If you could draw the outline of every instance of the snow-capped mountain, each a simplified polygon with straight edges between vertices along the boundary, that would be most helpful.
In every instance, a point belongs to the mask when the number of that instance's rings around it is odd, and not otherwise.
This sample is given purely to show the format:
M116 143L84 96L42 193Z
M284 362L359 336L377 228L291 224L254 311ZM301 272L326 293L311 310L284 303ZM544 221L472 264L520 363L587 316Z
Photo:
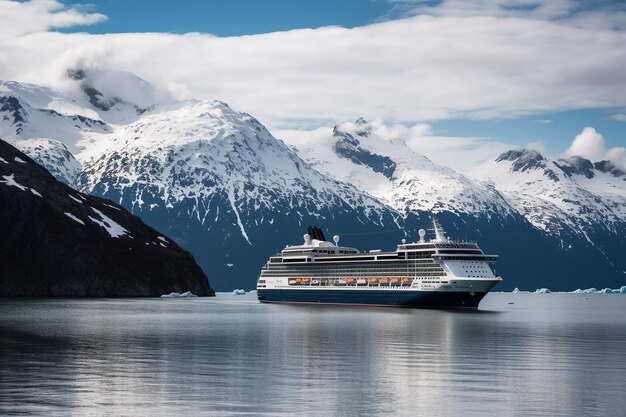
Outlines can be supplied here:
M401 216L376 198L348 184L328 177L308 165L289 147L272 136L265 127L250 115L236 111L220 101L168 101L143 107L128 100L109 96L89 82L94 77L86 71L74 71L68 79L76 84L69 94L17 83L4 83L4 96L16 105L6 111L7 117L1 125L2 135L43 164L58 178L80 190L111 199L123 205L159 230L163 230L193 252L200 264L215 280L217 288L252 287L259 269L269 255L287 242L285 231L297 231L293 237L300 239L300 229L315 222L342 231L378 230L393 224L397 239L403 234L396 223ZM78 123L73 118L88 116L89 125ZM66 112L49 111L51 105Z
M532 150L512 150L481 166L469 177L433 163L426 157L413 151L403 139L384 136L390 132L360 118L354 123L343 123L334 127L332 134L325 137L301 138L290 135L289 142L307 162L325 173L355 185L380 199L403 214L405 228L416 225L412 218L415 213L434 212L439 218L447 219L453 235L478 237L488 248L491 243L502 254L518 263L524 254L541 261L541 270L526 266L522 268L545 279L565 271L575 271L575 276L596 276L600 271L618 278L626 268L626 261L620 253L626 249L626 174L608 161L591 162L579 157L551 161Z
M279 141L256 119L219 101L175 101L161 97L146 82L126 73L108 73L77 70L68 72L68 87L62 91L10 82L0 83L0 135L48 168L56 177L82 191L114 200L191 251L218 289L253 288L260 267L272 253L299 241L304 227L316 223L331 234L341 234L345 243L365 250L375 248L391 249L401 238L416 239L414 231L425 226L433 212L452 237L479 239L483 248L502 255L498 267L512 287L559 287L567 272L568 283L561 286L619 286L626 266L617 253L626 247L619 234L625 218L622 171L604 162L592 164L590 177L588 164L575 161L528 161L528 168L514 152L484 167L479 180L438 165L410 149L404 141L377 133L370 123L361 120L336 126L332 134L313 143L302 140ZM593 282L591 274L600 274L606 282ZM540 273L527 257L543 264ZM583 234L576 228L587 224ZM118 87L110 80L121 79ZM564 193L575 198L560 198Z
M551 160L534 150L523 149L508 151L477 169L475 174L486 179L506 195L516 209L523 214L534 225L553 235L559 235L566 229L585 236L589 228L605 228L607 232L615 234L622 231L626 222L626 173L608 161L593 162L576 156L565 159Z
M322 172L374 195L395 209L405 214L418 211L426 211L434 213L447 212L462 214L482 215L493 213L504 216L514 213L509 204L493 186L481 184L446 167L435 164L426 157L413 151L402 139L388 138L376 133L373 125L361 118L354 123L345 123L335 126L332 136L306 141L293 138L290 143L307 162Z

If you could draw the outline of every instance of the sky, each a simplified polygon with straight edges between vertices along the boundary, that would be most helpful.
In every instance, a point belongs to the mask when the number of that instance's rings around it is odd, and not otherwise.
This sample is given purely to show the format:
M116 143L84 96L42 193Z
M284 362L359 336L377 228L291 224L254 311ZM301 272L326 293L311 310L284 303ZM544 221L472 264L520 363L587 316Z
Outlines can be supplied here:
M363 117L394 128L416 149L435 161L465 171L513 146L532 147L556 158L576 153L589 158L610 159L624 167L626 139L626 3L617 1L537 0L348 0L338 1L236 0L190 1L138 0L76 1L36 0L19 2L0 0L0 78L40 84L61 89L66 87L66 70L79 67L132 72L151 83L165 95L180 99L219 99L255 116L278 137L331 133L333 125Z

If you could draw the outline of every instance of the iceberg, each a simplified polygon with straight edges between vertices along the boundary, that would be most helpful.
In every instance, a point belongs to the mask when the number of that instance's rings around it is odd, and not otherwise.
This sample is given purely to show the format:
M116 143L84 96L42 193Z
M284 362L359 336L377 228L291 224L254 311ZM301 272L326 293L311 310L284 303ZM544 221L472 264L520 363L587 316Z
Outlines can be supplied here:
M231 293L234 295L244 295L246 294L245 290L241 289L236 289Z
M536 289L535 293L550 293L551 291L547 288L539 288L541 289Z
M583 294L598 293L598 290L595 288L589 288L587 289L578 289L574 291L573 291L570 293Z
M165 294L161 295L161 298L189 298L196 297L198 296L194 294L189 291L182 293L172 292L168 294Z

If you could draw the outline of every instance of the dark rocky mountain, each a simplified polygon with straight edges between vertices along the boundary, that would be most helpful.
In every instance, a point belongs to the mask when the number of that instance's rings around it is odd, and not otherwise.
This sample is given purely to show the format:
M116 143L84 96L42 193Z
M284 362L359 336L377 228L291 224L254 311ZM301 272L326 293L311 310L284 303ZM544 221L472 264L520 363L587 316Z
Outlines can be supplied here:
M165 293L190 291L199 296L214 295L206 276L196 264L192 256L173 241L147 226L140 219L111 201L83 194L56 180L49 172L12 146L0 139L0 266L0 296L158 296Z

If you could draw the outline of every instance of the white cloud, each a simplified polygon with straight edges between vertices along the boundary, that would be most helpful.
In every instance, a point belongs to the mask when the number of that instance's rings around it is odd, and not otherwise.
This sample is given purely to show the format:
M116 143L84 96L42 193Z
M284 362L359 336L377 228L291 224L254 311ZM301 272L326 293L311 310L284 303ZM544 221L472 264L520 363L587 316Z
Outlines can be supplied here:
M604 160L608 160L617 166L621 168L625 167L626 148L620 147L615 147L608 150L606 149L604 137L592 127L585 127L574 139L571 145L565 152L566 156L580 156L588 159L593 162Z
M486 16L531 19L557 22L568 26L598 30L626 30L626 7L618 2L590 2L583 0L444 0L437 2L432 2L421 0L387 0L394 6L387 17L408 16L423 14L438 16L455 16L459 17Z
M30 33L43 31L54 28L64 28L79 25L89 25L104 21L107 19L104 15L97 13L91 13L84 8L76 7L68 7L56 0L34 0L22 2L4 0L0 2L0 16L2 16L2 23L0 26L0 38L4 38L10 36L17 36Z
M40 32L48 28L93 22L104 17L61 7L57 1L20 3L35 24L25 24L25 30L3 32L0 38L0 79L13 79L69 89L65 70L82 66L94 69L129 71L171 92L177 98L220 99L259 118L270 127L317 126L360 117L405 122L451 118L501 118L573 109L626 107L626 32L575 28L550 21L516 16L461 16L450 14L418 16L349 29L332 27L223 38L197 33L184 34L144 33L98 35ZM567 2L559 2L542 5L534 15L557 16ZM0 7L8 8L7 2L0 2Z
M620 113L618 114L614 114L607 117L607 119L617 121L622 121L622 122L626 121L626 114Z

